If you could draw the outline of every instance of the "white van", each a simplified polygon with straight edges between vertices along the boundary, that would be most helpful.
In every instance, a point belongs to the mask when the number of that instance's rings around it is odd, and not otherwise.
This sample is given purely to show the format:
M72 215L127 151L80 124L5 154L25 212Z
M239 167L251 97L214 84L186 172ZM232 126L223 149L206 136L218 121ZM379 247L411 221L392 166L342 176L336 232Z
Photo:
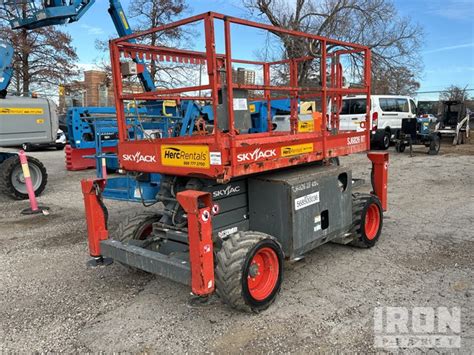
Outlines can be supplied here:
M414 99L407 96L385 95L371 95L371 110L370 114L372 135L371 144L383 149L388 149L391 140L397 137L401 128L402 118L412 118L416 117L417 108ZM364 130L366 111L366 96L362 95L356 96L347 96L343 97L342 108L340 114L340 130L360 131Z

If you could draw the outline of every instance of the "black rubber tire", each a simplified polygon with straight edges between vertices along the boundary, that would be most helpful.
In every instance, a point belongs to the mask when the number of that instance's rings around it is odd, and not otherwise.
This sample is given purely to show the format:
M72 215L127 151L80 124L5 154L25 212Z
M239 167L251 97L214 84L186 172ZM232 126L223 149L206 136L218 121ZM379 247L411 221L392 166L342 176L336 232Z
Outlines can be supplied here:
M353 246L364 248L371 248L376 244L380 237L383 226L383 210L380 201L376 195L357 193L353 195L353 205L352 209L353 213L353 221L350 233L353 235L354 239L349 244ZM372 239L368 239L365 233L365 220L367 211L370 205L374 204L378 207L380 220L379 227L376 236Z
M441 140L439 136L434 134L430 142L428 154L431 155L438 155L440 148L441 144Z
M18 191L15 187L12 182L12 175L14 171L17 167L21 167L19 156L15 155L7 159L2 163L0 165L0 191L5 194L15 199L19 200L23 200L28 199L28 194ZM35 191L35 196L40 196L44 190L47 184L48 176L47 171L43 164L37 159L29 156L27 156L29 166L35 165L38 169L41 175L41 182ZM33 186L36 184L33 180Z
M274 238L264 233L249 231L235 233L229 236L223 241L222 246L216 256L216 267L215 271L216 283L216 291L222 301L231 307L246 312L253 312L258 313L268 308L275 300L280 292L283 276L283 262L284 256L280 245ZM279 264L279 274L275 285L269 296L260 301L253 298L248 290L247 277L249 273L250 262L257 251L264 247L269 247L276 253Z
M121 241L123 244L133 239L136 240L141 240L145 239L148 235L143 234L147 232L147 228L150 228L154 222L157 222L161 219L162 215L152 211L141 211L141 212L133 214L124 218L119 224L117 228L115 233L111 237L113 239Z
M143 235L151 226L155 222L157 222L161 219L162 215L155 212L149 211L142 211L137 213L127 216L120 222L115 231L111 236L111 239L117 240L125 244L132 240L141 240L145 239L149 235ZM122 263L116 262L120 265L129 270L139 272L143 270L141 270L131 266Z
M387 150L390 146L390 142L391 136L390 132L385 131L382 136L379 142L378 141L379 148L383 150Z
M340 164L340 160L339 157L331 157L333 158L329 158L329 160L328 160L330 164L331 165L338 166L342 165Z
M395 147L397 152L399 153L403 153L404 152L406 147L404 142L397 142Z

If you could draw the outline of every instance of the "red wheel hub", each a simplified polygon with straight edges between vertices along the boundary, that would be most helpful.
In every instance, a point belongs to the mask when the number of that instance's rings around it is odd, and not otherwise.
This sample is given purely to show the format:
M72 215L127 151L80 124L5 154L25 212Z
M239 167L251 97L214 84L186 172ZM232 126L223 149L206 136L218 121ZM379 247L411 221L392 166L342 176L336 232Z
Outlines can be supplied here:
M152 232L153 230L153 226L151 223L148 225L144 226L140 232L139 231L138 239L140 240L144 240L148 238Z
M365 234L368 240L373 240L377 235L380 225L380 215L378 206L374 203L372 203L368 208L366 212L365 219Z
M266 247L257 251L257 252L252 259L249 266L247 280L249 292L252 297L257 301L261 301L270 296L277 283L279 275L279 261L276 253L273 249Z

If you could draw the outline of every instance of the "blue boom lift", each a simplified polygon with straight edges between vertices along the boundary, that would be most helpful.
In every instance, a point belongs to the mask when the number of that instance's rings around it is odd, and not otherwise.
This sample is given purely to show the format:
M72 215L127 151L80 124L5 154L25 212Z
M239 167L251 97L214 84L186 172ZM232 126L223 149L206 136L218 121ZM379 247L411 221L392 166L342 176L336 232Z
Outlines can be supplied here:
M4 41L0 41L0 99L5 98L7 93L7 89L10 83L13 73L12 63L13 59L13 49L12 45Z
M68 113L68 127L73 129L68 132L70 140L73 146L95 148L96 154L88 158L95 158L98 177L103 175L103 168L102 159L107 159L111 168L118 167L116 155L102 152L102 147L111 147L116 145L116 141L113 136L117 130L110 117L102 118L101 114L113 115L115 108L75 108ZM13 29L26 29L30 30L55 25L62 25L78 21L94 4L96 0L48 0L42 1L4 0L0 3L13 15L10 23ZM156 173L149 176L136 178L127 176L109 179L108 189L103 196L122 200L149 201L155 195L158 190L160 178ZM110 0L108 10L119 36L125 36L133 33L125 15L120 0ZM166 132L165 128L171 118L166 116L164 122L150 122L146 124L136 124L138 136L143 136L146 130L150 128ZM145 90L150 92L156 89L150 73L145 69L138 76ZM148 110L148 116L157 117L156 112L151 106L140 110L136 109L136 116L132 120L136 121L141 110ZM4 68L3 62L12 63L4 52L0 52L4 60L0 62ZM138 65L144 62L137 57L132 60ZM2 75L11 77L11 71L4 70ZM103 141L104 136L110 138ZM147 114L142 111L142 116ZM88 139L84 139L87 135Z

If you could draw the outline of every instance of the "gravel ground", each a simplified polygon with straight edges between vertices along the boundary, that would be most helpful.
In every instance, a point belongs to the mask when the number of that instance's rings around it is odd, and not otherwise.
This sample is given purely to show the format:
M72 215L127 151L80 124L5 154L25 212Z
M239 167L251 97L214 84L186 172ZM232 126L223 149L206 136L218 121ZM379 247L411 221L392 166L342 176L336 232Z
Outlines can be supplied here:
M440 156L428 156L419 148L413 158L390 151L389 210L386 214L382 239L373 249L364 250L329 243L309 253L301 262L286 265L283 288L280 297L270 309L259 315L242 314L231 310L214 298L203 307L190 306L190 289L160 277L128 271L117 265L96 269L85 268L88 256L80 180L93 175L93 171L69 172L65 170L63 152L51 151L30 154L43 161L49 172L49 184L39 203L51 207L50 216L23 216L18 213L28 204L0 197L0 352L159 352L248 352L252 353L283 352L349 351L370 352L384 349L374 348L374 307L390 306L460 307L462 312L461 349L453 350L468 354L474 348L473 299L474 207L474 145L460 147L443 146ZM369 162L363 154L343 158L342 163L352 166L356 176L368 178ZM134 205L109 201L112 227Z

